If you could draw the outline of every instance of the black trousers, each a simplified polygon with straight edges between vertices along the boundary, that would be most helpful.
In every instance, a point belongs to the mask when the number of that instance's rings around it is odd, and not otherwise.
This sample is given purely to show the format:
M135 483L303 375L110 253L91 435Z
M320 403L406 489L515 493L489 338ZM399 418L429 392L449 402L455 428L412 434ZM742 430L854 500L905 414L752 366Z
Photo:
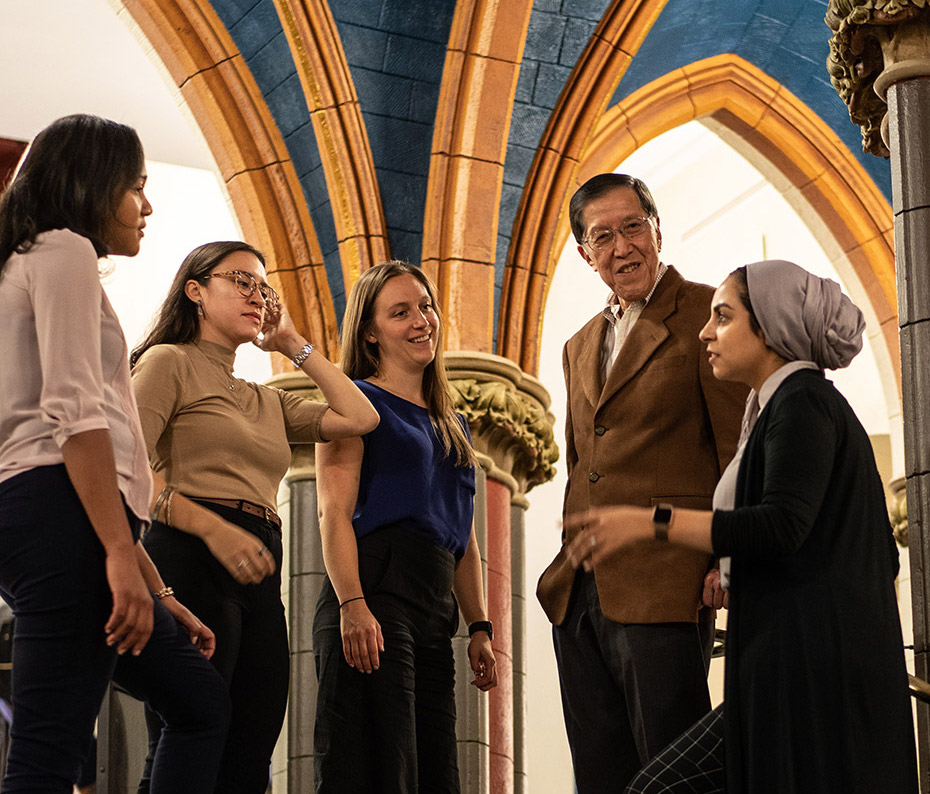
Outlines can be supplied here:
M621 791L645 763L710 710L704 655L704 644L698 624L686 623L645 624L620 624L605 618L601 611L593 574L585 573L577 577L566 621L552 630L559 672L564 714L578 794L597 794Z
M15 614L13 650L13 720L10 752L2 794L49 792L69 794L91 745L94 723L110 678L160 712L168 726L168 740L153 761L151 791L159 794L198 793L213 787L229 720L229 701L223 682L160 603L154 603L155 628L141 656L121 656L105 642L104 625L113 606L105 570L105 555L63 465L34 468L0 484L0 592ZM139 522L127 512L136 529Z
M458 608L451 591L454 572L453 554L404 529L392 527L379 530L358 540L359 571L368 606L381 626L385 647L378 670L366 675L347 665L343 652L338 601L327 578L318 601L314 623L313 644L319 684L314 741L316 789L320 793L369 794L457 794L459 790L455 728L454 664L451 640L458 625Z
M215 791L224 794L264 794L268 785L271 756L283 723L287 703L289 674L289 653L286 620L281 595L282 536L279 529L263 519L232 508L201 501L200 504L255 535L272 552L277 572L258 584L240 586L216 559L200 539L159 522L153 524L143 542L166 582L174 588L178 599L194 612L216 634L216 651L211 661L227 684L232 704L232 717ZM165 736L160 719L149 714L150 758Z

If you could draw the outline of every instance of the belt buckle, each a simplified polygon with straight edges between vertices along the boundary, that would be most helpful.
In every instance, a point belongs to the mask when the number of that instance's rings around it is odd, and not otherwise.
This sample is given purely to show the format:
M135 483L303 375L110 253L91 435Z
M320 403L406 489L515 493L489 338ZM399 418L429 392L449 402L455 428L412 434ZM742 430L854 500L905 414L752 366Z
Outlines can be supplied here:
M273 523L271 516L272 512L269 507L263 507L265 520L270 523Z

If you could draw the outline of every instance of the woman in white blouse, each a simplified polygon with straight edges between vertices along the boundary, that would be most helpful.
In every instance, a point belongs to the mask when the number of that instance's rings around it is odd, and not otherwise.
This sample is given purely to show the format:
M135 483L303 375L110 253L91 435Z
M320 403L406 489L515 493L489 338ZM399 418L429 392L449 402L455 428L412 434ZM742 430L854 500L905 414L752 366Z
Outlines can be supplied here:
M137 540L148 519L151 476L130 381L125 339L98 278L98 258L109 255L135 256L151 208L144 194L145 177L142 147L132 128L92 116L74 115L56 121L37 136L12 182L0 197L0 397L0 596L13 607L15 622L13 661L13 727L3 792L71 792L73 777L87 754L99 706L111 677L158 711L173 729L156 762L151 791L176 793L212 790L229 718L226 686L207 660L215 645L212 632L175 600Z

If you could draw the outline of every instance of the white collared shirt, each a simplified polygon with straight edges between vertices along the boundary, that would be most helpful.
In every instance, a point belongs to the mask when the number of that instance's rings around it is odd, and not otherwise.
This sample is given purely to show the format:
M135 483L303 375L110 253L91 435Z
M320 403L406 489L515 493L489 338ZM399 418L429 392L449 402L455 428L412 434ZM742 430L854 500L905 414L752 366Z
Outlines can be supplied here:
M663 263L659 263L654 283L650 291L643 299L633 302L624 310L620 305L617 295L611 292L603 312L605 318L613 329L613 333L605 333L602 350L602 374L605 382L630 331L653 295L661 279L668 269Z

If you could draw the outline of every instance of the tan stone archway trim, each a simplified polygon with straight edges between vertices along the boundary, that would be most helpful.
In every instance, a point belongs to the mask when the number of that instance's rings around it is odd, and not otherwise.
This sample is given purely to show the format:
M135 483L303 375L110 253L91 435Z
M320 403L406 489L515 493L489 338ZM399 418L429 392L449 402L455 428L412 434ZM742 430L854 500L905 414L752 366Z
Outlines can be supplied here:
M750 63L730 53L696 62L670 73L634 93L603 115L575 179L578 185L594 174L611 170L645 142L688 121L700 119L760 169L804 220L849 286L862 292L853 296L870 314L881 331L875 351L884 384L896 384L885 396L890 406L899 403L900 359L898 341L892 207L853 154L826 123L790 91ZM562 223L555 238L554 251L560 252L569 235L568 223Z
M327 0L274 0L297 69L315 133L331 203L347 294L361 273L373 264L390 259L386 226L373 158L357 95L341 41Z
M446 344L450 350L467 349L491 352L493 335L494 269L503 168L515 92L532 5L532 0L458 0L451 27L437 109L424 216L422 265L437 282L446 319Z
M330 357L337 352L337 325L321 252L298 178L282 138L248 67L208 0L123 0L123 5L166 68L203 133L225 183L246 240L263 250L268 258L269 278L283 295L299 329ZM281 360L273 362L276 369L285 365Z
M544 133L529 173L514 224L504 277L498 328L498 353L517 362L528 373L538 372L538 351L545 295L560 249L555 243L565 199L575 182L576 170L591 136L627 67L664 7L667 0L613 0L568 79Z

